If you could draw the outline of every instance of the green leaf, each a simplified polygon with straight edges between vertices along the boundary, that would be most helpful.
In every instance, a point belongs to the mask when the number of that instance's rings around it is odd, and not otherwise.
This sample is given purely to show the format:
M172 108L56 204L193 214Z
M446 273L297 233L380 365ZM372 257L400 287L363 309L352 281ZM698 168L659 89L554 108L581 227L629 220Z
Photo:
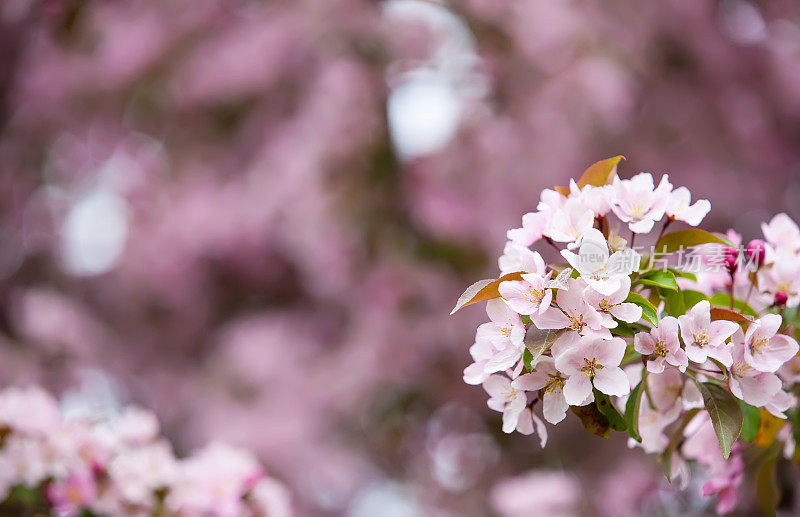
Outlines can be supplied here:
M741 434L742 438L748 442L753 442L757 435L759 427L761 410L740 400L737 400L742 411L743 417L743 422Z
M625 323L615 319L617 326L613 328L609 329L612 334L623 337L634 337L635 334L633 330L629 325Z
M595 404L589 404L585 406L570 406L571 411L579 417L585 429L591 433L606 439L610 436L609 422L607 417L601 413Z
M710 297L709 301L712 306L730 307L730 295L726 293L719 293ZM757 318L758 314L755 310L741 300L734 299L734 308L744 314Z
M676 277L681 277L686 278L694 282L697 282L697 277L695 274L677 269L675 268L668 268L668 270L672 272Z
M533 356L531 352L526 348L525 348L523 353L523 357L524 365L527 371L530 372L533 370Z
M632 391L626 403L625 412L625 419L629 436L638 442L643 441L638 432L639 426L639 412L643 395L645 391L645 386L647 375L647 370L643 368L643 375L642 379Z
M623 432L627 430L627 424L625 418L611 401L608 395L595 389L594 391L595 401L598 408L603 415L608 419L610 427L615 430Z
M524 338L524 342L526 349L531 355L531 364L535 364L539 358L555 340L565 332L565 329L556 330L548 329L539 329L534 325L530 325L527 330Z
M664 293L665 303L665 309L668 314L672 316L679 316L686 313L686 307L683 295L681 291L667 291Z
M708 412L725 459L729 457L732 446L740 434L743 423L743 416L737 400L720 386L709 382L696 382L703 397L705 406Z
M707 298L705 294L701 292L693 290L682 290L685 305L687 310L693 307L702 300L706 300Z
M625 302L630 303L634 303L642 308L643 317L654 326L658 326L658 317L656 308L651 302L639 294L631 292L626 299Z
M691 228L669 233L665 235L656 243L655 248L656 254L665 255L683 249L704 244L714 243L732 246L731 242L722 236L695 228Z
M678 290L678 287L676 279L673 273L669 271L657 270L645 274L634 282L634 284L639 284L657 287L661 289L674 290Z
M498 289L500 284L505 281L521 280L522 276L522 272L515 272L504 275L497 279L487 279L476 282L466 289L464 293L460 296L456 305L453 309L450 314L451 315L468 305L500 297Z

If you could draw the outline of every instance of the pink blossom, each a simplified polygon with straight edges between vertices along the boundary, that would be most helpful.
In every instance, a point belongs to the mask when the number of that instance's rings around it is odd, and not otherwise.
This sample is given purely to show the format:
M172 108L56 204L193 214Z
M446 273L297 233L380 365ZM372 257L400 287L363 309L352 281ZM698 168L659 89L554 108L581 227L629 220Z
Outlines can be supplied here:
M703 199L691 204L691 195L689 191L686 187L678 187L670 193L665 212L668 217L673 220L683 221L691 226L698 226L711 209L710 201Z
M732 341L734 345L732 352L733 363L730 369L730 388L733 395L751 405L758 407L764 406L771 401L774 396L782 387L782 382L775 373L761 372L752 367L745 359L744 333L739 328L733 335Z
M499 267L502 274L517 272L522 272L535 273L541 275L545 274L546 268L543 260L540 254L524 246L519 245L509 241L504 248L504 253L498 260Z
M766 241L777 249L783 249L794 252L800 249L800 229L796 223L785 213L781 213L774 216L769 223L762 223L761 228Z
M500 283L498 290L500 294L505 300L509 307L520 314L526 315L541 314L550 307L552 296L552 292L549 288L550 280L550 274L544 277L536 273L522 274L522 281L507 281Z
M782 365L798 353L798 344L792 337L777 333L782 324L781 316L774 314L767 314L749 325L744 337L744 360L755 369L762 372L775 372Z
M528 391L537 391L543 389L544 393L542 399L544 418L552 424L557 424L565 418L569 406L564 397L563 388L566 377L557 370L552 358L543 356L536 364L532 372L527 374L523 374L512 382L512 386L518 389Z
M570 198L576 198L580 200L583 205L591 209L596 217L605 216L611 209L611 205L613 194L613 186L607 185L598 187L598 186L587 185L580 189L574 179L570 179Z
M563 386L563 393L566 400L570 405L579 405L592 396L592 385L600 391L609 395L623 396L630 392L629 382L625 374L619 366L625 353L626 345L624 340L620 338L605 339L592 337L581 339L577 346L567 351L555 359L556 368L568 377Z
M658 187L654 188L653 176L649 173L641 173L627 180L622 180L616 177L613 184L614 190L614 196L612 204L612 209L619 219L628 224L630 230L636 233L647 233L651 231L655 222L661 220L664 215L669 199L669 194L673 187L668 180L668 176L664 175Z
M547 229L549 222L546 213L538 212L531 212L524 215L522 219L522 227L514 229L508 230L507 237L510 241L519 246L527 247L540 240Z
M503 432L510 433L516 429L521 415L527 404L527 399L524 391L513 386L511 380L504 376L495 374L488 377L483 384L484 390L489 394L490 398L487 403L490 408L496 411L503 413Z
M604 295L598 292L589 286L584 293L586 300L600 315L603 320L603 326L607 328L615 328L619 324L613 319L615 318L628 323L632 323L641 319L642 313L642 308L634 303L624 303L630 291L631 280L628 276L620 277L620 288L609 295Z
M568 279L566 289L557 290L556 299L559 308L551 307L540 314L536 315L532 318L534 325L540 329L567 329L567 331L554 342L551 348L554 357L558 356L576 343L580 335L587 335L602 331L609 332L602 326L603 320L601 316L586 300L583 294L586 288L585 282L580 279Z
M681 336L685 345L686 354L689 360L700 364L705 363L709 357L717 360L726 366L730 366L732 362L731 354L725 342L739 327L736 323L724 320L710 321L710 303L706 300L701 300L691 310L684 315L678 317Z
M661 319L658 326L654 328L648 333L640 332L635 335L634 344L634 349L644 356L648 356L647 365L648 372L659 374L665 370L665 362L676 367L682 372L686 370L688 363L688 358L681 346L678 334L678 320L670 315Z
M570 243L575 241L582 235L593 227L594 221L594 215L592 210L583 205L578 199L570 198L560 208L556 209L550 219L546 235L556 242L565 242Z

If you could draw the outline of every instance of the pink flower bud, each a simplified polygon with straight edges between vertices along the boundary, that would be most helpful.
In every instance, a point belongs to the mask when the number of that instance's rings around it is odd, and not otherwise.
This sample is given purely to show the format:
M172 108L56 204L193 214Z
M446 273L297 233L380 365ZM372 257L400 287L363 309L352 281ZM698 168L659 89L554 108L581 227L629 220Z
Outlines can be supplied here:
M788 299L788 295L784 292L780 292L776 293L774 301L773 306L781 307L785 305L786 304Z
M746 249L747 257L756 267L760 268L764 264L766 252L766 246L764 241L759 239L754 239L749 242Z
M737 248L726 246L723 251L724 255L724 259L723 260L726 268L732 276L736 271L738 266L739 252Z

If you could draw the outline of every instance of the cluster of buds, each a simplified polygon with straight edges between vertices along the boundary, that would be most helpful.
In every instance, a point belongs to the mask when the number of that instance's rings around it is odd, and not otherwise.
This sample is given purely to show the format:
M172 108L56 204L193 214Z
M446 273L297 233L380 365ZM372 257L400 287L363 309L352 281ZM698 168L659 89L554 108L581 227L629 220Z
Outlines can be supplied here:
M45 515L194 516L199 515L284 517L290 514L288 493L280 483L265 475L257 460L249 452L214 442L187 458L176 458L169 443L159 436L159 424L154 414L132 407L113 417L85 414L70 416L60 409L55 399L39 388L8 388L0 393L0 515Z
M547 424L559 424L571 409L589 431L607 438L613 430L629 434L629 445L659 456L669 480L688 484L691 463L700 464L708 477L701 489L704 496L718 495L717 511L722 514L736 507L738 489L744 478L743 455L756 446L773 450L778 440L793 455L793 418L797 402L793 389L800 376L795 322L800 294L800 229L783 213L763 226L764 240L752 240L742 253L740 236L731 231L724 235L696 229L711 208L707 199L693 203L686 187L673 188L666 175L657 184L648 172L623 180L616 175L620 156L593 164L576 183L542 192L537 211L524 215L521 228L512 229L499 263L501 277L477 282L463 294L454 310L484 300L490 321L479 326L471 353L474 362L463 371L466 384L482 384L489 397L489 408L501 412L504 432L538 433L542 446L547 442ZM723 259L724 268L690 273L676 266L651 267L688 248ZM546 264L541 254L530 247L541 243L557 249L564 262ZM637 238L654 242L650 253L639 253L633 245ZM675 222L690 227L666 232Z

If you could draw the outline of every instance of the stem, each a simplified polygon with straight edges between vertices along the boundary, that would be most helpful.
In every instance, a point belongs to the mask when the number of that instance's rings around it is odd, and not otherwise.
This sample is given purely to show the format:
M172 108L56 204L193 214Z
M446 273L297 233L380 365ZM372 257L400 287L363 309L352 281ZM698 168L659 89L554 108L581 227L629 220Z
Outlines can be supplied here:
M634 249L634 244L636 235L634 231L632 229L631 232L630 243L629 248Z
M548 242L560 255L561 250L562 249L558 247L550 237L545 237L546 242Z
M730 281L731 279L729 291L730 295L730 300L729 307L732 311L734 307L734 277L733 272L730 276Z
M656 240L656 244L660 241L664 234L666 229L670 225L673 220L674 219L668 218L665 222ZM655 251L658 252L658 250Z

